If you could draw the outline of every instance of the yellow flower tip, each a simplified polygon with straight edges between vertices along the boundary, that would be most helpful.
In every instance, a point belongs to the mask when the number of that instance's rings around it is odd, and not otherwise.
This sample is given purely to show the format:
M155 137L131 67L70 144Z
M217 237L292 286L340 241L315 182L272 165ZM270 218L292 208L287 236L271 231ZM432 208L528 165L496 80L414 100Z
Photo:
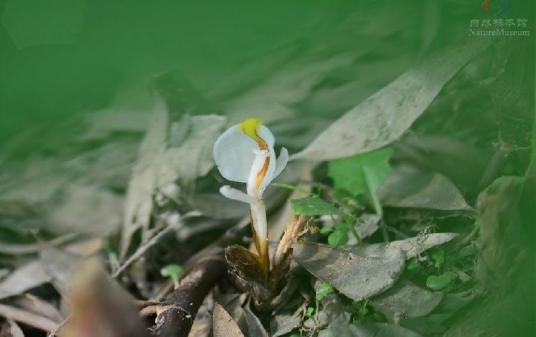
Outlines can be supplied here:
M254 139L258 139L257 131L260 126L261 126L262 122L259 118L248 118L243 121L239 124L241 131L248 136Z

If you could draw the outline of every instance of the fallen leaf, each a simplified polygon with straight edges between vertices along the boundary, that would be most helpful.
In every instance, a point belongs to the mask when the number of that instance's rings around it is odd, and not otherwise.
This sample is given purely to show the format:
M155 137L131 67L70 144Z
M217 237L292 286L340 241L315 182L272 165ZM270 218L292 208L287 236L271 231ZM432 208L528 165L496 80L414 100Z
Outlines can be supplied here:
M525 254L523 246L519 243L526 234L522 234L519 230L521 224L519 210L519 204L524 182L522 177L505 176L497 179L478 195L477 204L478 214L477 221L479 229L478 245L479 252L475 270L475 275L478 280L489 285L494 282L502 282L503 278L497 277L497 272L512 272L512 268L524 268L519 265L520 255Z
M266 331L262 325L262 324L257 316L255 316L248 306L245 306L244 309L245 316L248 329L248 337L269 337L268 333Z
M148 228L153 205L152 200L157 177L155 176L154 167L155 163L158 162L158 157L165 149L168 121L168 115L162 102L160 102L154 109L152 118L144 138L139 149L138 160L133 168L133 172L127 188L122 229L120 249L120 258L124 259L130 246L131 237L135 232L141 228Z
M251 113L262 112L260 116L263 121L268 122L293 117L294 113L294 105L300 102L307 96L317 83L324 79L327 74L335 69L349 65L353 59L352 55L345 54L343 55L336 55L330 58L323 60L290 64L281 68L274 74L235 99L226 104L224 108L225 114L230 117L230 123L237 123L246 118L251 117Z
M471 44L449 49L426 60L417 67L406 72L388 85L361 103L337 120L314 140L311 144L302 151L292 156L292 159L304 159L314 161L326 161L350 156L374 150L384 146L398 139L426 109L434 99L448 80L473 57L483 50L486 44L472 42Z
M12 320L8 320L10 337L25 337L25 336L22 330L16 322Z
M63 188L71 179L69 172L57 161L50 159L37 158L31 160L28 164L21 168L16 166L13 171L2 172L7 177L6 182L1 185L1 201L13 201L15 200L23 201L31 205L35 205L49 201L53 195Z
M206 175L214 165L212 154L213 145L221 130L224 126L226 122L226 117L215 115L200 115L191 117L188 130L183 141L176 146L168 148L162 155L161 162L158 166L157 171L157 188L163 188L179 179L185 182L189 182L197 177Z
M99 237L107 235L115 231L120 227L123 202L123 198L97 186L73 184L66 187L61 193L61 199L54 204L47 213L47 218L50 226L47 228L54 232L61 233L70 233L74 232L84 234L88 234Z
M387 323L367 322L352 324L349 320L348 315L341 315L329 324L328 329L322 331L322 333L318 336L325 337L404 337L420 337L419 334L409 329L396 325Z
M394 207L420 208L442 210L470 210L472 209L466 202L460 192L450 180L441 174L424 172L415 166L406 164L402 164L394 167L384 184L379 190L380 201L384 205Z
M167 141L168 131L168 115L162 103L158 103L154 110L152 122L140 146L138 159L128 186L125 207L120 252L120 258L124 259L130 246L131 236L142 227L142 241L148 241L148 228L153 207L153 197L157 191L165 191L178 180L189 182L198 176L206 174L214 165L212 157L212 147L215 140L226 121L225 117L213 115L195 116L184 122L189 124L186 133L180 143L173 147L168 147Z
M102 145L90 150L82 152L73 158L61 163L86 185L99 186L108 188L109 190L124 189L127 184L131 174L131 169L136 160L140 139L122 139L120 138L116 141L103 143Z
M43 244L47 245L56 246L61 245L73 240L78 234L70 233L72 234L68 234L60 236L45 242L27 243L24 244L0 242L0 253L10 255L27 254L31 254L39 252L43 245Z
M272 319L270 323L270 329L272 337L278 337L287 334L297 328L301 326L301 318L297 316L293 315L275 315Z
M44 246L39 253L40 261L44 270L50 277L51 282L59 293L66 296L70 282L71 283L74 271L81 263L81 259L77 256L65 252L51 246Z
M333 248L323 245L311 243L294 244L294 259L304 268L320 280L329 283L340 292L346 296L356 301L360 301L382 292L391 287L396 281L398 277L403 270L405 260L400 251L390 250L381 256L371 257L360 256L346 250Z
M114 102L111 106L101 110L94 111L87 116L87 121L88 129L79 137L83 141L90 141L104 138L114 132L121 132L140 133L144 131L150 121L151 114L147 110L141 109L136 109L126 106L121 106L121 104Z
M212 330L212 320L213 322L212 313L212 309L214 305L214 301L213 297L210 293L204 300L198 311L196 315L190 331L187 337L208 337Z
M59 323L49 319L22 309L12 306L8 305L0 304L0 316L4 317L11 320L20 322L35 328L45 331L50 331L56 328Z
M362 337L421 337L421 335L414 331L401 326L387 323L368 322L363 324L356 327L357 336Z
M35 260L16 269L5 279L0 284L0 299L2 299L16 295L22 294L28 290L49 282L51 278L42 265L41 261Z
M369 302L375 309L380 311L385 314L389 321L397 323L400 318L413 318L427 315L435 309L443 299L443 294L438 292L431 292L425 289L419 287L408 281L402 281L384 293L374 298Z
M244 334L240 330L237 324L225 309L219 304L215 303L214 307L213 316L213 331L214 337L244 337Z
M487 315L489 312L482 312L482 308L478 306L476 308L470 305L477 298L483 299L477 291L471 290L467 290L459 293L446 293L439 307L430 314L426 316L418 318L404 320L403 325L414 330L418 331L424 335L431 335L435 333L443 333L452 337L451 332L456 330L468 323L481 332L484 330L480 324L481 314ZM452 320L463 308L463 313L472 312L470 316L463 315L462 321ZM502 316L504 307L504 302L498 301L500 308L498 315ZM457 333L464 332L460 335L468 335L468 330L461 328ZM480 316L477 320L470 320L478 316ZM453 321L457 323L452 324Z
M57 308L51 303L31 294L26 294L15 302L22 308L36 314L50 319L54 321L60 322L64 320L64 316L60 312L58 308Z
M356 231L360 239L364 239L370 236L376 232L379 228L379 221L381 220L379 215L375 214L365 213L360 218L361 222L356 225Z
M313 323L311 327L318 326L326 326L328 325L339 317L347 312L347 308L345 307L344 300L340 297L331 294L321 300L317 297L317 301L322 301L322 305L318 307L318 311L315 316L316 323L311 319L310 319L303 323L306 328L309 324ZM315 288L319 287L318 286L319 282L317 280Z
M356 245L350 248L352 252L361 256L374 257L380 257L400 250L407 259L413 258L419 255L423 252L433 247L441 245L454 239L459 234L453 233L435 233L433 234L425 234L414 237L408 239L393 241L387 243L365 244Z

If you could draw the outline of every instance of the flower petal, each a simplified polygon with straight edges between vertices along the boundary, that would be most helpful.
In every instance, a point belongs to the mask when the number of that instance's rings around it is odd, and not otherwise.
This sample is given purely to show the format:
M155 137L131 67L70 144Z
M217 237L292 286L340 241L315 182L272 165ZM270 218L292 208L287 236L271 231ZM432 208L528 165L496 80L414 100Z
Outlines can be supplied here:
M216 141L214 145L213 152L215 162L220 172L224 178L233 181L247 183L251 167L255 158L254 150L258 150L258 146L254 140L243 133L238 126L235 125L224 132Z
M272 177L272 180L279 176L283 170L287 165L289 160L289 154L287 149L283 147L280 152L278 159L277 157L276 167L275 171Z
M224 196L230 199L239 201L250 204L255 203L256 200L247 194L239 190L227 185L220 187L220 193Z
M257 131L257 135L264 140L267 144L269 148L273 148L275 141L275 139L272 133L266 126L262 125L261 125Z
M264 180L259 189L261 195L269 184L281 173L286 166L290 157L286 148L282 148L279 157L275 161L275 153L272 149L271 158L271 164L274 163L273 168L269 175L267 174Z
M269 155L269 151L265 150L254 150L255 158L251 167L248 179L247 186L247 193L252 196L260 198L261 194L259 193L260 189L257 188L257 178L263 167ZM262 182L261 185L262 187Z

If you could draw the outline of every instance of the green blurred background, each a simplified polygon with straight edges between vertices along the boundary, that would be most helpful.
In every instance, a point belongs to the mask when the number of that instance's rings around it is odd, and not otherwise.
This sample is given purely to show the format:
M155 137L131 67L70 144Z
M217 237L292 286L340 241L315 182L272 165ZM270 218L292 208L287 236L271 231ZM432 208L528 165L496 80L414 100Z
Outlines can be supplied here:
M290 46L293 50L295 60L306 56L313 49L334 53L341 50L360 52L376 47L362 62L375 63L379 60L394 60L365 75L364 81L372 82L371 77L377 78L367 93L386 84L413 63L415 58L454 41L459 41L466 36L470 19L485 17L480 0L462 0L436 1L432 0L386 1L275 1L257 3L246 1L228 3L212 1L148 1L20 0L1 0L0 44L0 140L5 140L35 126L55 127L69 116L78 113L82 114L111 104L117 97L134 107L146 104L147 84L151 77L160 72L178 69L202 92L218 86L225 86L225 78L245 65L253 65L258 58L268 56ZM512 11L525 14L529 1L512 1ZM357 93L355 104L365 95Z

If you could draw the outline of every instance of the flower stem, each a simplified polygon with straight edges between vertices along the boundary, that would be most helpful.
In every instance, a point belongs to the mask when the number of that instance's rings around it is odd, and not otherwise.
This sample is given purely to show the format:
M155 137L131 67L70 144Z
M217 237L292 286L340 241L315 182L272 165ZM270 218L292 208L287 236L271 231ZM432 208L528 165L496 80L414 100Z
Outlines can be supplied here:
M262 200L257 204L252 206L250 210L250 215L253 235L255 243L259 258L259 263L265 276L268 280L270 268L269 245L267 234L267 227L266 212L264 204Z
M266 278L267 280L269 277L270 268L269 247L268 240L266 239L262 240L262 238L259 243L259 260L263 271Z

